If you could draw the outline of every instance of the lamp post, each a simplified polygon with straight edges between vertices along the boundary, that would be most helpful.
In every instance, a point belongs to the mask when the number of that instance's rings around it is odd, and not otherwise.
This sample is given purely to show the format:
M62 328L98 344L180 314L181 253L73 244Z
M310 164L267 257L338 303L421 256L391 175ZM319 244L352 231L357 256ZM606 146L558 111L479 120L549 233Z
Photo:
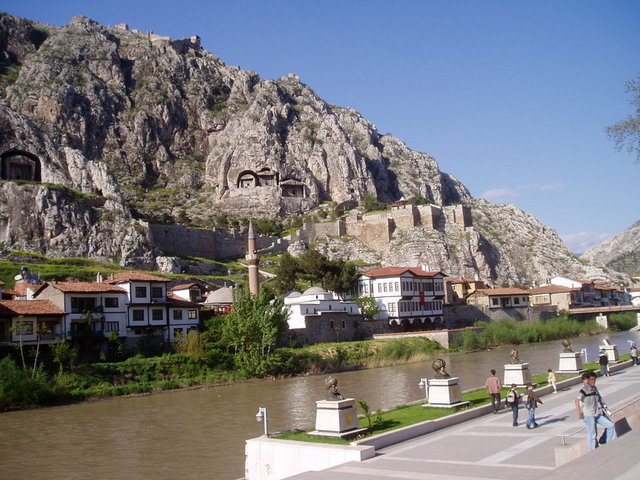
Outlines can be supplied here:
M268 427L267 408L265 407L259 407L259 409L256 415L256 421L261 422L265 421L264 422L264 435L268 437L269 436L268 431Z
M426 378L421 378L419 384L418 383L419 388L424 389L425 391L425 395L426 401L428 404L428 399L429 395L428 390L428 379Z

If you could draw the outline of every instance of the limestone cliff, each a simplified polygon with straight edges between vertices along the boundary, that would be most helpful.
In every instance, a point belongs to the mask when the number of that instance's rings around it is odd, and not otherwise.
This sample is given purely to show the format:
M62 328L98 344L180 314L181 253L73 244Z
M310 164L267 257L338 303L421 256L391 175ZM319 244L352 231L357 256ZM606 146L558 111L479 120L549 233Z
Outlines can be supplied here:
M9 246L56 256L87 256L121 261L125 265L150 265L159 253L145 222L177 223L210 228L217 216L254 217L286 217L306 213L328 200L340 204L357 203L368 193L385 202L414 197L441 207L464 203L473 206L474 229L432 231L421 227L398 230L382 254L359 247L344 255L398 264L426 263L454 275L473 273L499 283L535 282L553 274L584 273L554 232L536 222L520 222L527 215L512 207L475 202L467 190L454 176L441 172L436 161L427 154L410 150L397 138L379 133L373 124L351 109L328 104L294 74L275 80L262 80L257 74L224 64L219 58L201 48L198 36L178 40L131 30L125 26L107 27L80 16L60 28L0 14L0 187L0 241Z
M626 230L588 249L581 257L593 263L598 264L605 265L610 268L631 275L638 275L640 272L640 220Z

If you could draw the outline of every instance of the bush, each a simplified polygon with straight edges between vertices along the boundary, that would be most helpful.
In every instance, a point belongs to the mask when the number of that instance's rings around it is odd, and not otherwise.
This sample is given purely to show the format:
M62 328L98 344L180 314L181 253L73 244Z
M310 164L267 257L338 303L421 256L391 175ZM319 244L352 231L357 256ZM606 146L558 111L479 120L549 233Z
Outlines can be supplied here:
M53 397L52 385L47 376L40 368L33 373L18 367L10 357L6 357L0 361L0 407L4 410L16 408L20 408L34 405L48 401Z
M637 320L636 313L632 312L628 312L624 313L615 313L610 315L609 322L609 329L612 331L624 331L629 330L637 325Z

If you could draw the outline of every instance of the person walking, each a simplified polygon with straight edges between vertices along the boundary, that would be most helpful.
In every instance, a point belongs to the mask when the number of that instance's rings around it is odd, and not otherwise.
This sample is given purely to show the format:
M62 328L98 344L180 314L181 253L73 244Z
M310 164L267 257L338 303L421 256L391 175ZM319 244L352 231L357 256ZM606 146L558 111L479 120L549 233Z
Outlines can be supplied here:
M630 349L630 354L633 365L636 366L639 364L638 361L638 351L635 343L632 343Z
M493 369L489 372L491 372L491 376L486 379L485 383L485 387L487 391L491 398L491 402L495 415L499 411L501 399L500 395L501 389L501 383L499 379L495 376L497 370Z
M610 376L608 364L609 363L608 356L605 350L601 348L599 355L599 362L601 374L604 376Z
M597 434L597 425L599 424L606 429L605 435L606 439L603 443L608 443L616 439L615 424L608 418L611 414L608 409L595 385L597 377L596 373L592 371L588 371L581 375L583 385L578 394L575 403L579 419L583 419L585 423L587 434L587 442L588 450L594 450L598 447Z
M517 419L518 421L519 406L519 402L521 397L517 390L516 384L511 384L511 387L509 391L506 396L505 403L505 408L511 408L512 410L513 419L512 426L514 427L518 426Z
M555 372L551 369L548 369L548 377L547 379L549 384L552 385L553 389L553 393L557 393L556 381L557 381Z
M528 411L528 415L527 419L526 424L527 429L531 429L539 427L535 420L535 412L538 404L544 404L539 398L537 394L533 389L533 385L529 382L526 387L527 389L523 397L523 403Z

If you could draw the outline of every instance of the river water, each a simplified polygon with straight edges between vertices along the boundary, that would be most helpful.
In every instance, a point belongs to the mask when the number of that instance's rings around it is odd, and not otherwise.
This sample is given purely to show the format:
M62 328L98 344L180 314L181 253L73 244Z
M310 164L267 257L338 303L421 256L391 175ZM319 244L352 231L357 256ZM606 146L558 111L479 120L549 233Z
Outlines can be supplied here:
M0 477L8 479L53 480L98 479L151 479L155 480L198 479L232 480L242 478L244 470L244 440L262 435L265 427L254 419L259 406L268 407L269 432L313 428L315 420L315 401L325 397L324 375L275 380L257 380L206 389L170 392L147 396L109 399L79 404L0 414ZM417 386L421 377L434 377L430 362L334 374L342 395L366 400L372 409L389 408L424 398L425 392ZM447 369L452 376L460 377L460 387L465 390L482 386L492 367L502 376L503 365L509 362L509 346L480 352L440 354L447 362ZM549 368L557 369L561 343L553 342L518 346L521 360L529 363L532 374L543 373ZM595 361L603 336L573 338L574 351L586 348L589 361ZM629 351L629 339L640 343L640 332L625 332L609 335L621 354Z

